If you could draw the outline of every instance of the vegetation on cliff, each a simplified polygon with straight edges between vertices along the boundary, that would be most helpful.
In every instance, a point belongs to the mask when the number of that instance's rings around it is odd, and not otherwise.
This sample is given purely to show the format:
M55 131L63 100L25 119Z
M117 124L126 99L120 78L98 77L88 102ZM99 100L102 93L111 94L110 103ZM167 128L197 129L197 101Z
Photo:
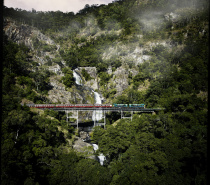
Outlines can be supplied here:
M163 0L159 1L127 0L119 0L108 5L94 6L87 5L78 14L58 12L42 12L19 10L4 7L4 17L14 19L18 25L26 24L36 27L55 41L53 45L42 43L34 38L33 43L36 50L52 52L58 48L55 58L46 57L46 66L51 66L53 61L61 67L64 74L61 80L66 87L70 88L74 82L72 70L77 67L96 67L99 80L99 89L108 102L117 103L144 103L148 107L164 107L165 110L155 115L145 114L135 114L132 121L127 119L119 120L119 115L115 113L108 115L106 129L95 127L92 136L93 141L99 145L96 155L103 153L107 159L103 167L96 161L74 152L71 144L74 137L74 128L68 125L64 114L51 111L39 113L19 104L23 102L48 103L48 92L51 88L48 78L54 74L47 70L39 68L31 56L33 53L25 45L14 43L4 35L3 41L2 100L1 162L1 184L136 184L202 184L206 184L207 170L207 158L208 70L208 1L186 0L181 1ZM90 76L84 69L80 72L86 81L91 80ZM126 79L116 76L126 70ZM66 61L66 66L62 65L62 60Z

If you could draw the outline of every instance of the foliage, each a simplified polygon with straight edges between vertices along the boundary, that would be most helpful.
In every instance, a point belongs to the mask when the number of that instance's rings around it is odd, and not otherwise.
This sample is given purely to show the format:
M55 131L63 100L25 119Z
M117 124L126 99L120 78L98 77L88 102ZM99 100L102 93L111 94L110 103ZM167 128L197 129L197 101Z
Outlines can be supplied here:
M73 72L69 69L71 68L63 68L63 71L65 75L66 76L62 77L63 84L67 87L71 87L74 83Z
M82 75L85 79L87 81L91 80L91 77L89 73L86 73L88 72L84 69L83 68L81 73Z
M2 104L1 165L1 184L150 184L206 184L207 170L207 124L208 106L207 102L208 82L208 14L208 1L193 1L165 0L157 1L125 0L117 0L107 5L87 5L75 15L74 13L28 11L4 7L4 16L13 18L19 24L28 24L36 27L46 34L50 35L61 47L59 51L60 55L66 62L68 67L62 69L65 75L62 79L66 87L71 87L74 83L72 69L80 66L83 67L92 66L96 67L100 78L99 84L105 91L105 98L113 98L113 103L144 103L147 108L156 107L166 108L154 115L135 113L132 120L120 119L120 113L115 113L108 115L106 129L95 127L91 136L92 141L100 146L95 155L104 154L107 159L103 167L97 161L83 157L74 152L69 143L75 133L73 128L66 123L64 114L53 111L45 110L43 114L34 113L28 107L20 105L22 99L30 100L35 103L47 102L45 97L50 89L49 80L50 75L49 71L32 71L34 62L30 60L28 48L22 45L17 45L3 36ZM119 44L139 46L144 50L143 54L151 56L149 60L139 64L137 68L138 72L135 76L129 75L130 85L120 96L116 96L116 90L113 84L110 89L105 88L112 77L106 72L109 65L114 70L122 65L122 60L128 52L124 51L105 60L103 55L107 47L114 48ZM169 12L174 12L181 15L177 20L162 20L160 24L153 27L145 24L142 20L150 21L149 15L157 14L150 12L162 12L162 17ZM33 43L35 49L41 46L44 51L49 52L56 48L34 38ZM161 43L166 38L165 46L158 44L148 49L148 43L153 42ZM61 59L58 55L55 59L46 58L50 64L54 62L60 64ZM82 74L86 80L90 80L90 75L83 69ZM88 21L93 16L95 27L90 26ZM143 34L143 38L138 37ZM133 61L124 61L128 63Z

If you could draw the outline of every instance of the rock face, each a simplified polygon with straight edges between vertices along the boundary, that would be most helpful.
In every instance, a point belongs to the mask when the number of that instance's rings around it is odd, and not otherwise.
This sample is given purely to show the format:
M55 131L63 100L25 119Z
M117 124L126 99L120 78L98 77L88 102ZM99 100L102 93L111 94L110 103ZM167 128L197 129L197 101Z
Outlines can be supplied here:
M60 75L60 76L64 76L64 75L61 70L61 67L57 64L53 66L49 66L48 70Z
M83 141L81 138L77 137L74 143L73 148L78 152L84 152L84 148L87 147L91 146L92 148L92 145ZM91 152L94 153L94 151Z
M80 138L83 140L88 140L89 138L89 136L87 132L81 131L80 134Z
M77 137L74 143L73 148L75 150L78 152L82 153L88 158L97 160L96 156L94 156L94 152L93 147L91 144L84 142L81 138Z
M128 82L128 77L129 71L124 68L122 66L118 68L117 69L114 73L114 76L115 80L114 80L116 84L116 89L118 94L121 94L123 90L125 90L128 86L129 85Z
M9 38L10 39L19 44L22 43L29 47L31 49L33 49L34 48L32 40L32 37L36 37L38 40L46 42L46 43L51 45L55 45L55 42L45 35L41 33L38 29L34 28L33 28L30 26L22 24L23 25L16 25L15 22L9 19L5 18L4 21L4 31L5 33Z
M8 38L19 44L22 43L29 47L29 48L33 48L32 40L31 39L32 31L29 26L25 25L23 25L17 26L14 21L5 18L4 21L4 31Z
M47 63L49 61L45 58L48 57L52 62L52 59L56 58L56 55L60 55L58 51L60 47L59 45L55 45L57 44L49 37L40 32L37 28L23 24L18 23L8 18L4 18L4 26L3 30L4 32L8 37L10 39L18 44L23 44L27 46L33 53L33 60L39 64L39 65L43 65ZM48 50L44 51L42 46L40 45L44 45L50 48L51 52L47 51ZM49 69L52 71L54 70L56 73L60 70L56 66L56 69ZM61 61L59 62L63 63L62 59L60 59Z
M40 32L40 31L35 29L35 30L32 31L33 35L35 35L38 40L40 40L44 41L48 44L51 45L55 45L55 42L45 35Z
M61 80L61 78L64 74L62 73L61 68L66 66L65 61L63 61L58 51L60 47L51 39L47 36L41 33L38 29L24 24L20 24L8 18L4 18L4 32L10 39L19 44L22 43L29 47L31 49L33 57L33 61L39 63L38 71L43 66L45 70L51 71L56 74L50 77L50 84L52 87L52 89L48 91L48 98L51 103L58 103L69 104L73 103L78 104L82 103L86 104L90 103L91 104L95 103L93 90L99 92L101 96L105 91L109 91L114 94L115 97L121 95L124 90L129 87L129 75L135 76L138 72L134 67L136 67L135 65L149 59L151 57L143 54L143 48L139 47L133 47L132 52L128 51L127 53L128 48L124 45L118 47L109 48L107 56L111 57L111 56L116 54L116 51L121 57L122 61L128 60L128 58L132 59L133 63L133 68L132 69L124 64L120 67L115 70L110 65L106 72L111 76L111 78L104 87L99 86L100 78L97 73L96 67L79 67L74 70L83 78L84 84L79 86L80 85L75 85L70 89L67 90ZM91 79L86 82L82 74L82 70L84 70L90 75ZM47 45L50 49L50 51L44 50L39 44ZM103 103L106 103L106 100L102 97ZM53 64L49 65L48 66L48 62ZM56 63L52 61L55 59Z
M70 103L69 100L70 99L72 98L71 93L67 91L65 91L65 86L61 83L59 81L59 76L56 77L52 76L54 77L50 77L50 84L53 88L52 89L48 91L48 98L52 103L56 103L60 102L65 103Z
M82 76L81 74L83 69L89 74L92 79L88 81L86 81L84 85L89 87L95 90L99 88L98 84L97 75L97 71L96 67L80 67L74 70L76 71Z
M65 89L65 85L60 82L61 76L57 75L58 76L54 76L50 77L50 84L53 88L52 89L48 91L48 99L53 103L59 103L59 102L64 104L79 103L83 103L85 100L85 96L86 90L79 90L75 87L72 88L72 91L68 91Z

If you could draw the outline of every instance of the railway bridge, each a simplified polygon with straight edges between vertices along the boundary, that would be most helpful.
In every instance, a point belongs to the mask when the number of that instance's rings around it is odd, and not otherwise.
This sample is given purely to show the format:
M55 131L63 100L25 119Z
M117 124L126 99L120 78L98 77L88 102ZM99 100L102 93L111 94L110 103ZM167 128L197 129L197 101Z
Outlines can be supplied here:
M106 121L106 113L109 112L117 112L121 113L121 119L126 119L124 118L131 119L132 121L133 114L138 112L139 113L151 113L153 114L159 111L164 110L163 108L147 108L129 107L61 107L52 107L54 108L49 108L56 111L64 111L66 114L66 121L69 122L69 118L73 118L76 119L76 123L71 123L71 125L76 126L78 130L79 118L79 112L86 111L93 111L93 115L94 113L95 115L99 112L103 114L102 115L103 123L97 123L95 119L94 122L94 127L97 126L104 126L105 129ZM130 112L129 116L126 116L126 112ZM39 108L42 109L47 109L45 108ZM74 114L69 114L69 113L73 113Z

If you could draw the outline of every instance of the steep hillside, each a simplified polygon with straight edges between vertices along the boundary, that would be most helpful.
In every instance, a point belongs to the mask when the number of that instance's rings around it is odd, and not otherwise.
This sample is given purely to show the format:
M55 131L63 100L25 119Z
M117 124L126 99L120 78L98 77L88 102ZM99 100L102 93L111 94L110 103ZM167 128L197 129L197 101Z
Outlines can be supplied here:
M133 4L125 1L124 3L117 2L101 8L97 7L95 11L90 11L87 7L75 16L71 15L67 27L58 30L48 28L43 31L47 34L45 35L33 27L18 23L13 22L9 19L5 19L5 34L14 41L18 43L23 43L31 49L33 60L41 66L39 67L56 73L59 77L53 77L51 84L58 84L60 78L63 74L61 69L68 66L73 69L80 67L97 67L96 82L87 82L92 89L97 89L108 102L113 103L120 94L125 90L129 90L134 84L135 76L140 73L140 66L145 65L144 60L155 66L151 68L152 74L143 80L150 81L160 76L161 72L161 65L166 66L171 62L167 59L161 60L159 56L163 50L168 53L168 57L172 58L183 50L190 37L201 40L207 36L208 30L208 22L205 21L205 9L199 9L197 4L190 4L191 6L181 8L175 3L173 8L169 8L168 4L156 11L151 10L153 4L148 6L142 13L138 13ZM103 26L99 20L100 16L108 9L121 11L121 16L130 11L123 8L129 3L130 9L135 11L125 18L133 20L127 28L120 17L113 19L115 13L108 15L105 14ZM50 91L50 98L54 93L59 94L60 98L54 99L52 102L59 102L68 103L72 96L66 92L59 93L57 90ZM28 13L33 22L36 16L50 17L49 13L42 14L35 12ZM19 15L24 19L24 12L18 11ZM61 98L62 94L65 94L66 99ZM138 88L146 90L147 84L144 88ZM168 65L165 70L170 70ZM154 67L158 65L159 69ZM59 17L58 13L54 14ZM80 19L84 16L84 20ZM136 103L132 101L129 103Z
M209 2L205 0L151 0L118 0L106 5L87 5L77 13L47 12L28 11L4 7L4 20L2 88L2 131L1 138L2 155L1 178L3 184L142 184L187 184L191 185L206 184L207 162L208 69L209 43ZM155 115L145 114L135 114L132 119L120 119L120 113L108 113L106 119L106 129L96 126L90 134L91 142L99 145L99 149L95 152L92 146L82 141L89 134L79 132L67 122L68 113L45 110L40 112L19 104L22 103L82 103L86 104L101 103L145 104L147 108L156 107L166 108ZM79 121L89 125L97 118L91 113L81 113ZM102 152L106 158L103 167L95 160Z

